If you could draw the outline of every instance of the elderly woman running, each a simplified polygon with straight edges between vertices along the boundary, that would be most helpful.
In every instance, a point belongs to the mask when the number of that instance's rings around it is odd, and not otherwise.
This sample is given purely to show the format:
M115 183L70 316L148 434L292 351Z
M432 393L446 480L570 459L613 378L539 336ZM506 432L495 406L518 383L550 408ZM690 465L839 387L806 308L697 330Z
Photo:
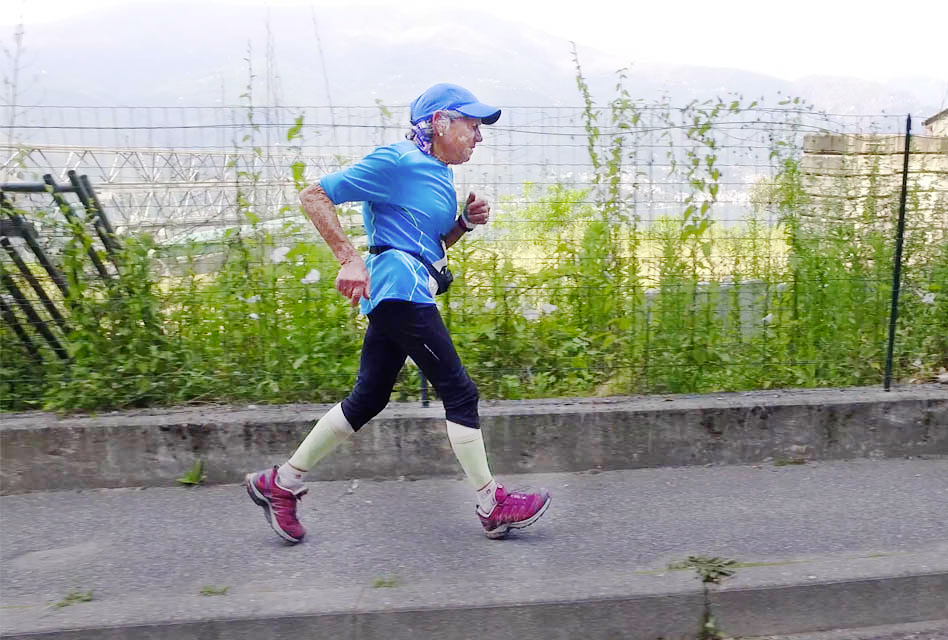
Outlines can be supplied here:
M428 89L412 103L409 139L379 148L348 169L324 176L299 194L304 210L341 264L334 286L368 317L357 380L351 393L322 416L285 464L246 475L245 486L252 500L264 509L267 520L278 535L293 544L302 541L305 532L296 515L297 502L306 492L304 476L313 466L385 408L406 357L412 358L443 400L450 445L476 493L476 512L489 538L503 538L510 529L525 527L535 522L547 509L552 498L547 490L531 493L507 491L490 472L479 422L478 391L461 362L433 298L451 284L445 250L478 225L486 224L491 210L486 200L469 193L459 215L451 165L467 162L481 138L480 126L494 124L502 111L482 103L468 90L452 84L438 84ZM334 206L346 202L363 202L364 225L370 245L368 257L364 261L343 230Z

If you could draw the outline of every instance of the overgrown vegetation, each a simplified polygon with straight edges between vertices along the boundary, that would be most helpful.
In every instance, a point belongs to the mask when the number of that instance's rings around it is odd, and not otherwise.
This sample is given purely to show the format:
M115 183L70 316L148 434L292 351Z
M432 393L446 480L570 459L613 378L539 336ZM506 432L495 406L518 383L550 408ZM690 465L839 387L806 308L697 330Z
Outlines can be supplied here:
M887 194L869 198L862 218L824 215L805 193L794 103L771 134L770 173L758 180L740 220L724 226L714 217L727 182L720 158L722 139L734 122L775 114L737 96L676 107L633 100L621 83L606 113L596 108L577 61L577 83L585 104L584 125L593 172L585 184L525 185L523 197L505 202L489 233L476 233L450 251L455 284L439 303L461 356L485 398L524 398L878 384L882 378L890 296L896 208ZM241 169L239 209L247 224L213 239L161 247L146 235L122 236L121 278L107 281L90 274L83 242L72 240L62 252L63 270L70 276L68 362L46 353L41 367L30 358L6 324L0 324L0 408L76 410L218 402L326 402L338 400L354 383L365 322L332 287L338 265L303 217L279 230L259 222L251 197L258 175L253 166ZM901 380L923 380L948 362L948 246L920 239L931 229L909 228L894 372ZM666 133L663 159L645 159L639 141L656 128ZM417 398L418 372L409 365L403 372L392 399ZM303 134L299 119L286 136L291 145ZM57 224L57 212L30 212L45 216L46 229ZM293 165L293 178L302 184L302 162ZM657 215L648 208L658 200L668 205ZM661 192L663 183L683 186L675 193Z

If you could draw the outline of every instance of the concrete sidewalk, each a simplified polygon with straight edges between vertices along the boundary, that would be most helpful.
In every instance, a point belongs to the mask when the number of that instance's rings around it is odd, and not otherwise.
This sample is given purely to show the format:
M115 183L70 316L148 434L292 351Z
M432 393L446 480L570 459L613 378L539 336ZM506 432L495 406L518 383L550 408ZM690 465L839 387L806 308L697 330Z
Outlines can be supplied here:
M705 612L713 614L722 633L734 636L798 633L825 629L948 619L948 457L810 462L800 465L699 466L598 472L564 472L501 477L510 487L544 485L554 492L551 509L537 524L499 542L485 539L473 511L472 494L464 481L450 476L416 481L313 481L300 511L309 534L303 544L288 547L276 537L240 485L31 493L0 497L1 635L10 638L203 638L475 639L695 638ZM705 590L694 571L668 569L689 556L722 557L742 562L735 575ZM92 601L57 607L68 595L92 592Z

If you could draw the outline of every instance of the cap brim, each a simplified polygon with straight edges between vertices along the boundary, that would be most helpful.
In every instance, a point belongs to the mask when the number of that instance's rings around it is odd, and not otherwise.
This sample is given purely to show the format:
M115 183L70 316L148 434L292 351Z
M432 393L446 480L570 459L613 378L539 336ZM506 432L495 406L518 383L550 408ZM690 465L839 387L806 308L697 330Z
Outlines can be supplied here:
M465 116L480 119L484 124L491 125L495 123L500 118L501 110L478 102L465 105L454 109Z

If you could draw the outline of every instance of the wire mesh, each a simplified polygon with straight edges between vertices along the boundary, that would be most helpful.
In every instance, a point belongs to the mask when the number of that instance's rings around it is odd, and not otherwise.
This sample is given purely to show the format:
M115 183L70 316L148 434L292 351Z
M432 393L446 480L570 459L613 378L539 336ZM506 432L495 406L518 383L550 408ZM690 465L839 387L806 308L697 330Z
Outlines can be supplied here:
M904 144L904 117L826 115L789 102L774 108L722 100L678 106L625 101L597 109L512 107L486 133L471 161L454 169L459 197L472 190L490 199L495 219L449 252L457 283L439 302L466 365L485 397L691 392L777 387L870 384L881 381ZM95 108L26 106L1 150L2 182L36 182L49 173L61 181L70 169L88 176L120 237L144 240L125 264L145 282L130 292L90 285L80 312L99 316L83 335L69 335L73 358L64 370L40 372L16 346L6 347L3 407L141 404L245 399L257 401L331 400L346 392L357 372L359 335L365 324L331 288L336 264L298 208L299 187L356 161L374 147L403 138L406 107L368 107ZM899 380L927 380L948 363L948 137L916 136L910 158L908 206L896 373ZM8 202L36 224L48 252L65 262L72 236L46 194L7 194ZM342 219L362 249L359 208L342 207ZM105 352L120 369L96 369L94 348L75 357L84 340ZM409 363L395 397L416 397L419 386ZM121 329L126 315L144 311L150 326ZM118 375L128 382L122 394L97 390Z

